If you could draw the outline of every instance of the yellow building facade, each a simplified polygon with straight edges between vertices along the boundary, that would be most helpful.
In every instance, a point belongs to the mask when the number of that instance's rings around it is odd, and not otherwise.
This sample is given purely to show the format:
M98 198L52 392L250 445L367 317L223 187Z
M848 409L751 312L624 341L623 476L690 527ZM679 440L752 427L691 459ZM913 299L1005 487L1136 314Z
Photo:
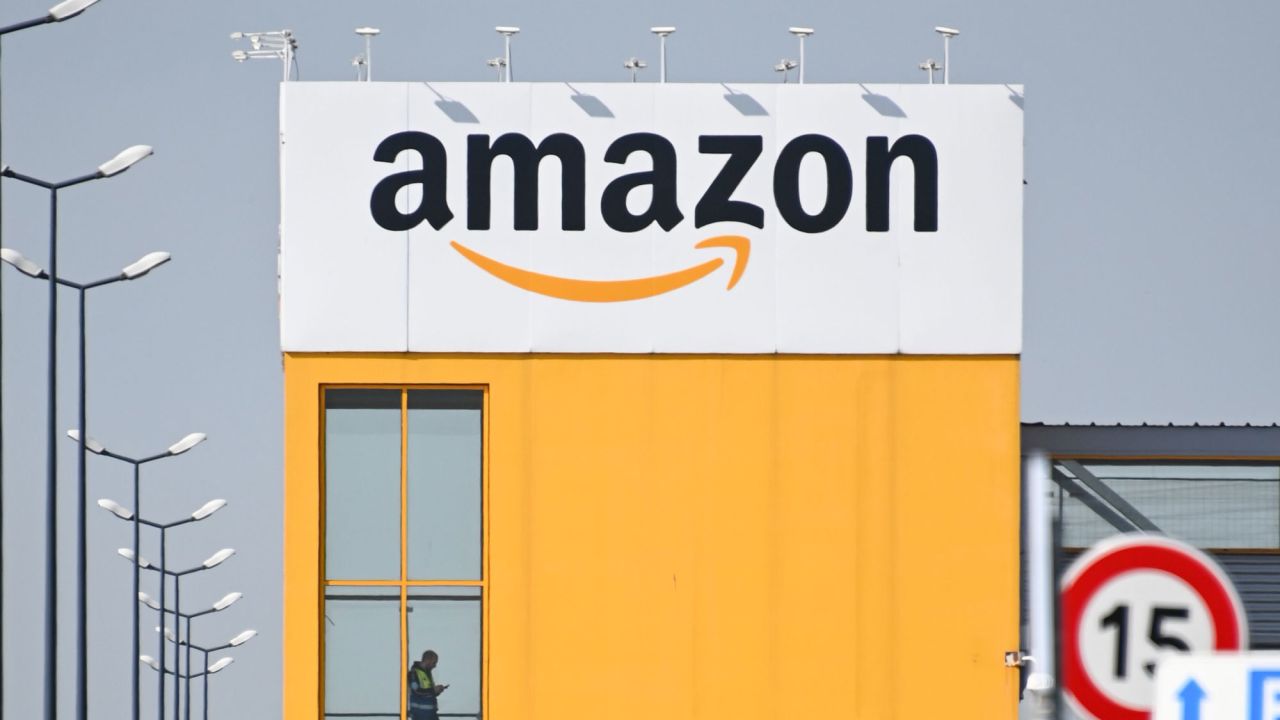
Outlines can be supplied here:
M1003 666L1003 653L1018 648L1018 362L1016 356L671 356L285 353L286 443L284 609L284 711L287 718L342 716L326 708L326 594L338 597L325 569L325 397L340 388L469 390L480 396L482 568L471 579L413 580L401 556L399 578L338 582L343 587L385 589L400 618L397 686L420 649L409 646L407 598L446 584L480 595L479 712L495 720L675 718L924 718L938 715L985 720L1016 717L1018 671ZM402 548L408 543L403 493L399 522ZM405 452L388 460L408 474ZM440 682L446 682L449 657L441 657ZM449 715L449 693L443 693L439 712ZM383 704L404 711L404 696Z
M367 718L506 720L794 720L812 718L1014 720L1020 676L1003 658L1018 649L1019 489L1018 357L1021 350L1022 103L1019 87L837 84L292 83L282 84L280 313L285 392L283 715L290 719Z

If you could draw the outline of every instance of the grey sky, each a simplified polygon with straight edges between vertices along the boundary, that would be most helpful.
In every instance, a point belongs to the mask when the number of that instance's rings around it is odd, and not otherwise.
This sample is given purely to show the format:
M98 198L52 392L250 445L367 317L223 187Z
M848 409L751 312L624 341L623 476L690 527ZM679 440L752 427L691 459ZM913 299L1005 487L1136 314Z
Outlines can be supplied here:
M215 681L214 708L224 717L273 718L279 714L281 402L274 285L277 212L275 140L278 64L231 62L229 31L292 28L299 38L301 79L348 79L361 44L351 29L365 23L383 28L374 53L378 80L489 80L485 59L500 52L494 24L522 26L515 48L519 80L626 80L622 60L634 54L652 63L642 80L656 76L656 44L646 29L656 23L680 26L668 45L672 81L774 81L773 62L796 53L787 25L807 24L819 30L808 46L808 81L919 82L918 62L942 53L932 25L946 23L964 31L953 45L954 82L1026 83L1026 278L1023 418L1030 420L1198 422L1278 421L1280 336L1267 320L1280 297L1276 282L1280 95L1274 84L1280 4L1272 2L935 2L893 3L716 1L627 3L493 0L487 3L104 0L80 18L8 36L3 43L4 162L54 180L87 171L131 143L153 144L157 155L124 175L66 191L62 199L62 274L82 280L110 274L148 250L170 249L175 262L139 282L105 288L91 302L91 433L127 453L157 451L193 429L207 431L211 441L190 455L151 466L145 476L147 515L176 518L215 496L231 500L228 509L176 536L177 563L195 563L223 545L241 551L221 569L186 583L184 599L203 605L236 588L247 593L241 604L197 626L198 640L217 642L248 626L263 631ZM37 717L42 603L39 511L43 501L43 293L36 283L4 271L6 708L12 717ZM128 542L127 526L93 507L91 531L92 700L96 709L128 706L128 567L113 551ZM45 196L6 180L3 243L46 263ZM63 399L60 426L73 425L73 297L65 294ZM127 471L93 458L90 496L127 500ZM52 0L7 0L0 23L41 15ZM69 440L61 449L67 501L75 458ZM64 590L62 637L71 648L70 594ZM69 708L73 663L66 652L62 703ZM70 530L74 507L62 502L62 526ZM71 588L71 554L66 554L63 588Z

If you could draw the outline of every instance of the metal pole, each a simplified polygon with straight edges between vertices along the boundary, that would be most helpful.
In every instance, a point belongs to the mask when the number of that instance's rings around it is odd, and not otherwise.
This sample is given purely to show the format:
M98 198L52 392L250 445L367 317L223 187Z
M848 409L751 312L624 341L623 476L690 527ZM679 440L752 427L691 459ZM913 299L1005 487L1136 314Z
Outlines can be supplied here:
M173 678L173 719L177 720L181 717L180 712L180 687L179 682L181 670L181 656L175 646L174 656L175 672ZM175 637L181 640L181 617L180 590L181 576L174 575L175 595L173 612ZM162 643L165 638L162 630L161 635Z
M949 84L949 77L951 65L949 57L949 43L950 37L944 34L944 84Z
M1055 659L1054 614L1055 585L1053 571L1053 549L1050 480L1050 461L1042 452L1034 452L1027 458L1025 467L1026 549L1028 572L1028 607L1030 639L1033 672L1028 677L1027 688L1033 699L1035 717L1054 718L1053 692Z
M666 35L660 35L660 82L665 84L667 81L666 58Z
M510 34L504 34L504 44L505 74L505 82L512 82L513 78L511 52L511 38Z
M366 82L372 82L371 43L371 35L365 35L366 49L365 55L366 77Z
M205 650L203 653L203 662L202 667L205 672L203 678L203 691L202 695L203 705L203 720L208 720L209 690L209 681L208 664L209 651Z
M161 670L158 682L158 705L157 720L164 720L166 678L164 676L167 643L163 630L166 626L165 607L167 579L162 569L166 566L166 528L160 528L160 567L162 571L160 575L159 610L159 642L158 657Z
M805 60L805 37L802 33L799 37L799 63L798 84L804 84L805 80L805 69L806 65Z
M86 485L87 441L88 435L86 410L86 290L79 287L79 370L78 426L80 434L77 477L77 570L76 707L76 720L87 720L87 577L86 556L87 552L86 529Z
M186 624L186 648L185 655L186 677L184 683L184 716L185 720L190 720L191 668L191 652L192 632L191 627L193 618L188 617Z
M133 635L131 644L133 661L132 666L132 720L140 720L140 668L137 659L140 655L140 603L138 599L141 569L136 560L139 556L140 536L140 463L135 462L133 477L133 502L134 514L132 526L132 546L135 560L133 569L132 622ZM161 618L163 626L163 612ZM163 575L160 580L163 584ZM160 594L163 602L163 593Z
M48 292L47 425L46 429L47 455L46 500L46 536L45 540L46 562L45 592L46 602L44 637L45 642L44 673L44 712L46 720L56 720L57 714L57 548L56 433L57 285L57 188L50 189L50 213L51 221L49 251L50 260Z
M3 637L4 584L3 501L3 347L3 286L0 282L0 720L3 720L4 708L4 648ZM2 236L3 232L3 183L0 183L0 246L3 246ZM0 139L3 133L3 114L0 108ZM2 138L0 140L0 157L3 157Z

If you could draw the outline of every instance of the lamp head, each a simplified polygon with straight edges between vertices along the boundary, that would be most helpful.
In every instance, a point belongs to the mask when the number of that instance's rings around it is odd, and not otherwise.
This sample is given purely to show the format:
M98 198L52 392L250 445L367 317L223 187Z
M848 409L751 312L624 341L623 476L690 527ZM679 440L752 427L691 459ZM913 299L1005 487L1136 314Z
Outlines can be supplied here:
M246 62L249 58L248 53L244 51L240 50L236 50L231 53L231 58L237 62Z
M943 26L938 26L934 28L935 32L947 38L958 36L961 32L957 29Z
M224 548L205 560L202 564L203 568L210 569L215 567L223 562L234 554L236 550L229 548Z
M234 647L237 647L243 644L257 635L257 630L249 629L242 632L230 640L228 644Z
M106 450L102 443L91 437L85 439L84 444L86 449L96 454L104 454ZM67 436L79 444L81 437L78 429L71 429L67 431Z
M169 447L167 452L171 455L178 455L186 452L203 442L208 436L204 433L191 433Z
M48 14L52 21L57 22L63 21L76 16L83 12L99 0L65 0L62 2L58 3L49 9Z
M216 611L221 611L229 607L243 597L243 593L239 592L233 592L228 594L213 604L212 608Z
M380 29L366 26L355 29L356 34L367 37L372 37L380 34Z
M133 263L123 268L122 275L125 279L132 280L144 276L152 270L170 261L171 257L170 253L161 251L149 253Z
M127 548L121 548L117 550L118 554L131 562L136 562L142 568L150 568L151 566L148 561L140 556L135 557L133 551Z
M208 517L226 505L227 501L224 499L216 499L208 502L192 513L190 517L194 520L199 521Z
M152 657L148 655L141 655L139 658L140 661L145 664L152 668L153 670L160 671L160 667L157 661Z
M157 611L161 609L158 603L150 596L144 592L138 592L138 600L152 609Z
M512 36L520 33L520 28L513 26L496 26L495 31L504 36Z
M121 519L128 521L133 519L133 513L129 510L112 500L104 498L97 501L98 506L110 512Z
M20 252L8 248L4 248L0 250L0 260L12 266L22 273L34 278L43 279L48 277L46 271L37 264L26 258Z
M147 157L153 154L153 147L146 145L134 145L122 151L110 160L99 166L97 172L100 177L110 177L123 172Z
M208 667L207 671L210 675L218 672L234 662L234 658L230 657L224 657L219 660Z
M656 26L650 28L650 32L661 37L666 37L675 32L677 28L674 26Z
M813 35L815 31L813 28L805 27L791 27L787 30L792 34L802 38Z

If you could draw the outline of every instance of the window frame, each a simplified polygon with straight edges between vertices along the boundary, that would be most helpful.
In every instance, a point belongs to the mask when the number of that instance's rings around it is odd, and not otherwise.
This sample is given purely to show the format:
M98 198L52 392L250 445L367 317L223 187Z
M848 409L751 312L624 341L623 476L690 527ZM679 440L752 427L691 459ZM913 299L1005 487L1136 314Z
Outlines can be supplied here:
M400 666L399 685L399 719L407 720L407 689L404 680L408 672L408 596L411 588L448 587L479 587L480 619L480 718L487 717L489 692L489 587L490 571L489 482L490 450L489 437L490 389L487 384L381 384L335 383L319 385L319 449L318 576L319 580L318 645L318 679L320 719L327 719L325 678L327 655L324 608L330 588L353 587L375 587L398 588ZM327 522L327 393L331 390L397 390L400 394L400 578L395 580L354 580L328 577L326 564ZM410 580L408 576L408 487L409 393L422 390L475 391L481 394L480 510L481 516L481 559L480 578L467 580L452 579Z

